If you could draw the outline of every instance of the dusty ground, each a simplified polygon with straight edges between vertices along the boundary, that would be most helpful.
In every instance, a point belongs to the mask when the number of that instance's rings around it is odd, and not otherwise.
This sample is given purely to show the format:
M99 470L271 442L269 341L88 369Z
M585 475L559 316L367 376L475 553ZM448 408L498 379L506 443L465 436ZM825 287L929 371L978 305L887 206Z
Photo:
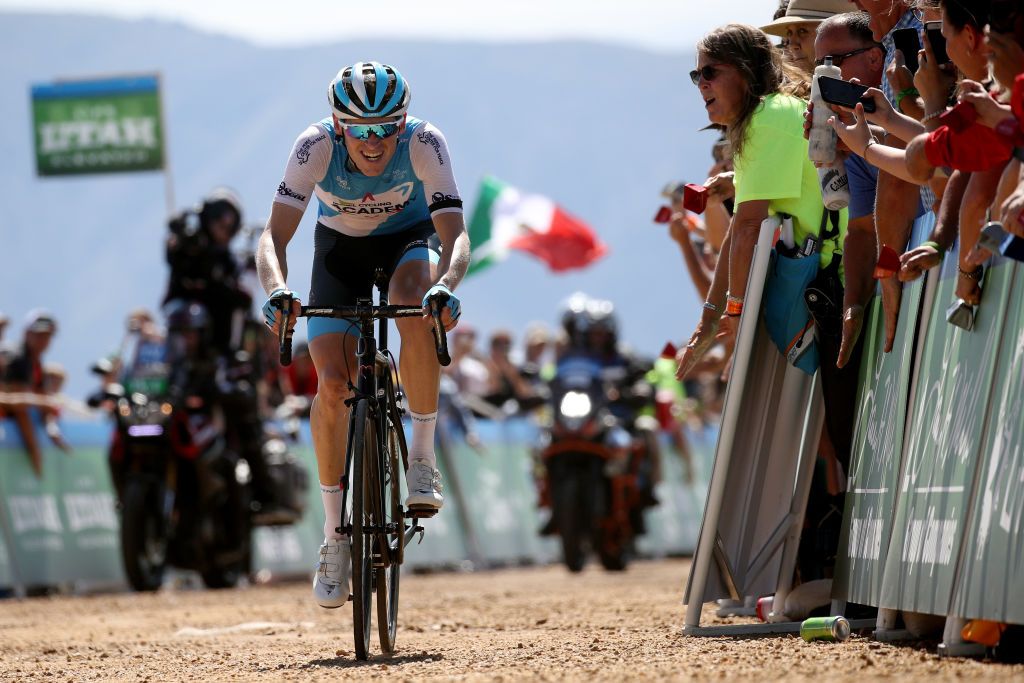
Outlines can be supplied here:
M626 574L608 574L591 567L580 576L571 576L560 567L514 569L474 574L404 575L397 655L358 663L352 658L351 609L323 610L312 603L306 583L268 586L221 592L166 590L158 594L46 598L0 601L0 680L22 681L141 680L313 680L366 678L489 680L712 678L739 677L753 681L766 678L873 679L879 677L1024 679L1024 668L961 660L941 660L929 651L879 644L858 636L843 644L807 643L793 636L753 639L695 639L679 635L684 612L680 602L689 562L663 561L634 564Z

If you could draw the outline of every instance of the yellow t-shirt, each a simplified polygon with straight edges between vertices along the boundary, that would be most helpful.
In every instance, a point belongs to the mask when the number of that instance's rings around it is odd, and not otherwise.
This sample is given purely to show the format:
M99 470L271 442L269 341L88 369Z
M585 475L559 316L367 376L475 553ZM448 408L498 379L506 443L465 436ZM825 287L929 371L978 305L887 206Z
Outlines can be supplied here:
M824 210L817 170L808 157L808 142L803 136L803 114L807 106L803 100L787 95L776 94L766 97L753 114L748 125L742 152L734 160L735 204L755 200L769 200L769 214L781 213L792 216L796 245L802 246L807 235L818 235ZM828 241L821 245L820 265L823 269L831 263L833 252L837 251L841 254L847 230L848 211L844 208L840 213L840 233L838 241Z

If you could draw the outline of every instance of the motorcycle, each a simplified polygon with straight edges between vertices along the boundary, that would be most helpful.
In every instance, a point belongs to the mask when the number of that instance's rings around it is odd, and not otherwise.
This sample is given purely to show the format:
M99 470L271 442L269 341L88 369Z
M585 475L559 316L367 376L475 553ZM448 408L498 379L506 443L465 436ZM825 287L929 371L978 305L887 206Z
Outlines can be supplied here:
M588 548L596 553L603 567L612 571L625 570L632 554L636 537L643 532L643 509L650 504L650 462L656 455L653 437L646 429L636 429L632 416L639 406L650 401L650 388L622 368L607 368L587 356L570 356L560 361L551 384L551 423L542 445L541 456L545 471L542 499L549 503L552 515L548 530L560 535L564 562L571 572L580 572L585 564Z
M252 529L260 522L254 513L251 466L226 430L221 406L200 394L183 391L169 380L172 363L167 360L170 344L136 335L123 349L119 382L108 382L93 403L106 406L116 420L110 455L110 465L121 515L121 551L126 577L134 591L154 591L161 586L167 566L196 570L208 588L230 588L251 571ZM262 440L263 459L273 478L290 496L288 502L301 514L305 499L306 474L283 439L272 435ZM110 377L112 368L100 366Z

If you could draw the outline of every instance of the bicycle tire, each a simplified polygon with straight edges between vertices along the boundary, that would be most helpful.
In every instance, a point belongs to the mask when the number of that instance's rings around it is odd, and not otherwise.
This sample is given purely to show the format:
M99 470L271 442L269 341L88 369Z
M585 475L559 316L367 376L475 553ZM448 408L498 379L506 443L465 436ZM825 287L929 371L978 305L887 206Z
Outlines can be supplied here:
M367 660L369 656L371 624L373 584L373 539L364 534L364 526L373 524L371 509L372 496L366 496L372 485L372 473L367 472L367 463L372 469L376 448L374 425L369 413L368 400L358 400L352 415L354 422L350 447L352 451L352 475L349 482L352 495L352 550L353 628L355 655L358 660Z
M385 551L387 559L386 566L377 569L376 585L378 633L381 649L386 654L392 654L395 648L401 567L404 556L404 516L401 498L401 476L404 472L403 464L406 448L403 428L394 400L393 386L388 381L387 408L384 414L385 433L384 440L385 451L380 461L385 469L381 478L383 491L382 502L386 512L384 522L397 531L383 535L382 543L386 544Z

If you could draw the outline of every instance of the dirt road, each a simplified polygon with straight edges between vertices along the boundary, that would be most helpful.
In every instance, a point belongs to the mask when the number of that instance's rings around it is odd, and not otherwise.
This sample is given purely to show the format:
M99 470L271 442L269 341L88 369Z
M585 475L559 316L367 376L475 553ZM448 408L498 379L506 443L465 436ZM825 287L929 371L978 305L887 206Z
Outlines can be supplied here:
M960 660L939 660L932 652L879 644L858 636L843 644L805 643L797 637L749 639L697 639L680 636L683 613L680 601L689 564L685 560L636 563L625 574L609 574L591 567L580 576L571 576L560 567L524 568L473 574L405 575L403 581L397 655L388 659L379 656L366 663L352 660L351 609L323 610L312 604L307 584L289 584L217 592L166 590L158 594L46 598L0 601L0 681L146 680L155 681L257 681L390 678L401 680L506 680L702 678L741 677L750 681L767 678L872 679L885 675L950 678L1024 679L1024 668Z

